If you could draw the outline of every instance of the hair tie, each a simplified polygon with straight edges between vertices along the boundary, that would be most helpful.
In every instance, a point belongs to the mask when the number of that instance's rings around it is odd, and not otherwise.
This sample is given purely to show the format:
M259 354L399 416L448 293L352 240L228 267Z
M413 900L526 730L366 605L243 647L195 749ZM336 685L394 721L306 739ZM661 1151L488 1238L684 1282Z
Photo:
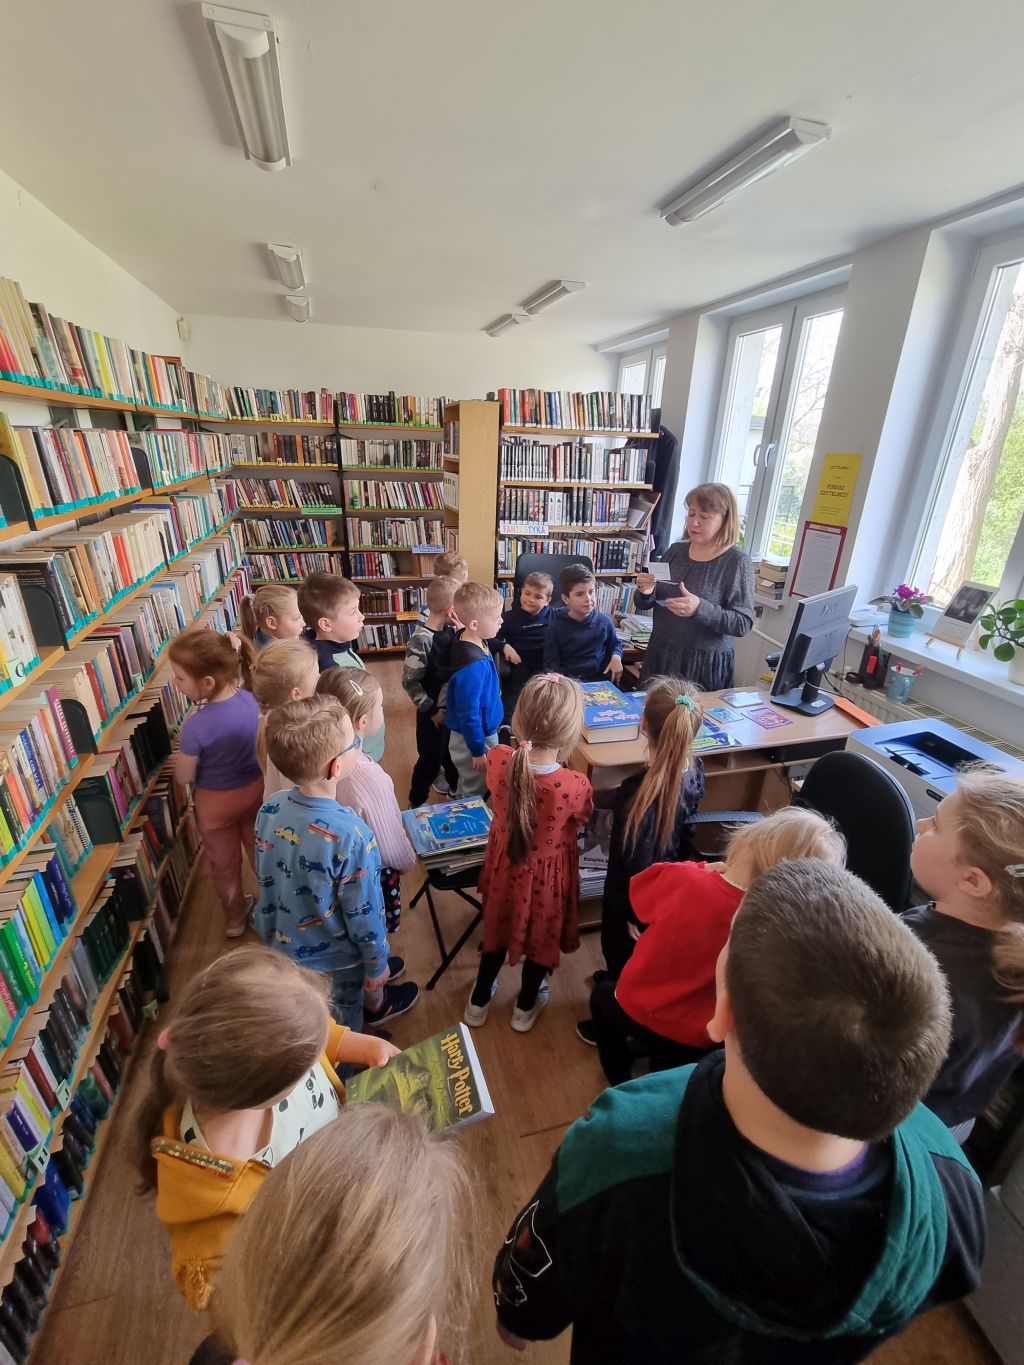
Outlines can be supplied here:
M555 672L551 672L540 675L540 680L555 683L561 683L563 680L563 675Z
M692 713L694 709L694 703L692 698L687 695L680 694L675 697L675 704L684 706L688 711Z
M1009 864L1004 869L1007 874L1016 879L1024 878L1024 863Z
M169 1029L166 1027L160 1031L157 1037L157 1048L165 1052L168 1050L169 1038Z
M531 740L517 740L517 747L526 752L532 751L533 743Z
M235 652L240 653L242 645L241 640L234 632L229 631L225 633L225 637Z

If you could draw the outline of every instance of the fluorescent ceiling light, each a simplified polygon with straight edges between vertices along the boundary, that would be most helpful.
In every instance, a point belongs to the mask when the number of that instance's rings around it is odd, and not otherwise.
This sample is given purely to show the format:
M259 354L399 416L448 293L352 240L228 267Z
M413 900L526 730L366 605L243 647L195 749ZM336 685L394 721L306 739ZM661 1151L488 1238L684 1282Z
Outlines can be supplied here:
M521 306L524 312L532 316L537 314L573 293L578 292L586 288L585 281L557 280L550 283L528 299Z
M274 267L281 283L289 289L305 289L306 283L300 253L294 246L269 243L267 248L272 258Z
M310 319L311 311L311 300L308 295L286 295L285 300L290 316L297 322L306 322Z
M662 209L661 216L671 226L695 220L717 207L738 192L791 162L830 137L831 129L828 125L797 118L787 118L756 139L748 146L685 190Z
M277 35L271 17L204 3L203 10L227 87L236 124L246 157L264 170L277 171L291 164L281 85Z
M512 327L529 323L532 319L526 314L506 314L499 318L483 329L489 336L496 337Z

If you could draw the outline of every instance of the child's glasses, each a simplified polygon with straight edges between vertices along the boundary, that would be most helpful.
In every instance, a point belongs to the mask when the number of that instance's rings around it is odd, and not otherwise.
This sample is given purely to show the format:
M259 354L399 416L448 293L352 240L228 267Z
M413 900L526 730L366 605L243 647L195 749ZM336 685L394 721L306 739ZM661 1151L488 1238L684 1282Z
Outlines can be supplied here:
M343 757L353 750L357 750L361 749L361 736L356 735L351 743L339 752L331 761L331 767L339 759Z

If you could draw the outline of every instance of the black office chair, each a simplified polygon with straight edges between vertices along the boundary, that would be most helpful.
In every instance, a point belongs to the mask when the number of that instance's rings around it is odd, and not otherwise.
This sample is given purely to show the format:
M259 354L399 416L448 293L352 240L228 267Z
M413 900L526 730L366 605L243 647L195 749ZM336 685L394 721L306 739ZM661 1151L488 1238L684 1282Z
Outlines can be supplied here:
M516 562L514 588L517 595L528 574L539 572L547 573L552 579L554 586L553 605L560 606L561 600L558 594L558 583L561 572L570 565L582 564L593 573L593 559L584 555L576 555L529 552L519 556Z

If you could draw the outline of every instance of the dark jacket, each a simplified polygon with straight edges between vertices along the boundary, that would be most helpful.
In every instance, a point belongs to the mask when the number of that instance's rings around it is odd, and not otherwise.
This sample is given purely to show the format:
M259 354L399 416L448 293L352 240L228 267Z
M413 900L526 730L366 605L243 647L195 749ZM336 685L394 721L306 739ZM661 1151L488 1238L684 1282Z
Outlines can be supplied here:
M613 655L622 655L623 647L610 618L595 609L584 621L578 621L570 616L567 610L554 610L545 638L543 661L545 669L558 672L582 681L596 681L601 679Z
M612 797L613 818L609 851L609 863L603 895L603 914L635 921L629 901L629 883L632 877L657 862L679 862L702 857L694 845L692 819L704 794L705 780L702 760L695 758L681 785L676 820L668 845L663 849L656 847L656 808L649 808L641 822L635 842L626 850L624 842L625 823L645 773L639 772L625 778Z
M853 1173L808 1173L771 1158L738 1134L722 1099L723 1055L717 1050L697 1066L659 1073L604 1091L586 1117L571 1126L541 1187L518 1216L496 1258L494 1281L498 1318L507 1331L529 1339L551 1339L572 1325L572 1365L840 1365L860 1362L929 1307L963 1297L977 1286L985 1246L981 1185L946 1128L920 1105L885 1143L869 1148Z
M319 668L322 673L332 667L338 666L336 655L345 653L358 657L357 641L341 642L317 638L315 631L308 629L302 632L302 638L312 645L317 652Z
M448 729L460 734L474 757L484 756L486 750L485 738L496 733L504 717L496 666L489 650L463 640L461 631L452 647L448 670L445 723Z
M554 610L549 604L533 614L526 612L517 601L504 612L497 640L499 647L508 644L520 655L523 669L531 676L543 670L545 641L547 632L554 615Z

